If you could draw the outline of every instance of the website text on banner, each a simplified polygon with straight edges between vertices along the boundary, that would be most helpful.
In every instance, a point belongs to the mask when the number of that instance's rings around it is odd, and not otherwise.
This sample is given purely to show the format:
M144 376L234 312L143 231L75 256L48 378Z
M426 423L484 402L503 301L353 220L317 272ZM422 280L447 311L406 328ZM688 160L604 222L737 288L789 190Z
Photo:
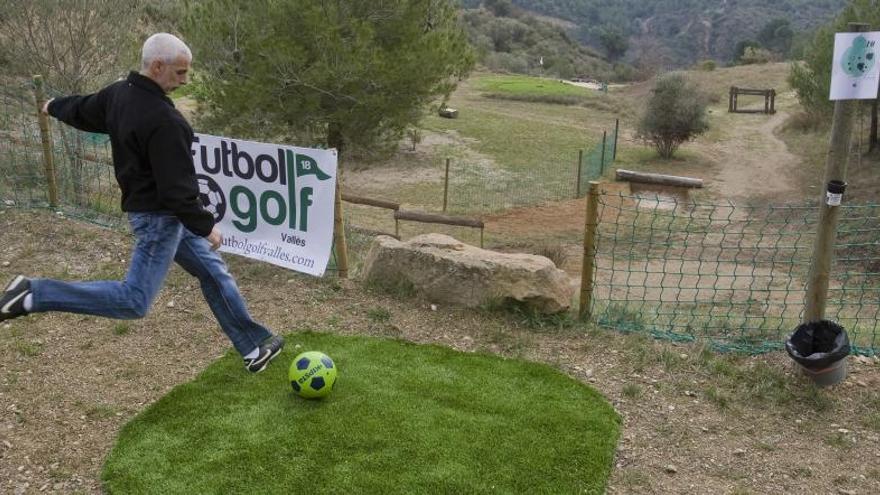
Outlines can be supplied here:
M225 236L220 251L252 258L316 276L322 276L329 260L333 238L334 199L337 165L337 150L311 149L241 140L201 134L196 134L192 151L202 201L213 214Z

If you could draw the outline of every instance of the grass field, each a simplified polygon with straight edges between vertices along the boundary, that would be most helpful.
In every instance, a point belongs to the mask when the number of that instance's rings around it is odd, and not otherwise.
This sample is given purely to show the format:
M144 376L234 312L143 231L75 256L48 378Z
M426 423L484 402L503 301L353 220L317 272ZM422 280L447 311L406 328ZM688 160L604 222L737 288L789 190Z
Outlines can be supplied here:
M568 105L580 104L589 101L592 91L556 80L524 76L510 75L484 75L475 81L475 88L483 92L485 97L519 101Z
M619 417L597 392L549 367L482 354L459 353L443 347L416 345L398 341L315 333L289 334L289 345L266 372L257 376L242 373L240 358L231 354L209 366L195 381L179 386L126 425L107 461L102 478L109 493L379 493L604 493L619 430ZM308 401L292 395L286 369L300 345L302 350L320 349L334 358L340 373L333 393L324 401ZM383 322L392 316L380 308L367 312L370 319Z

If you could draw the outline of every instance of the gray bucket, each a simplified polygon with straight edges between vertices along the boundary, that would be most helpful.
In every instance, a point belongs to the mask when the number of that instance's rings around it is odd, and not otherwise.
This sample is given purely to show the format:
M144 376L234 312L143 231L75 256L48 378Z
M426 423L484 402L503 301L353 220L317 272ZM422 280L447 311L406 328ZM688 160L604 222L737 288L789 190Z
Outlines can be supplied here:
M829 367L819 370L812 370L799 365L804 375L810 378L815 385L822 387L835 385L843 381L847 375L847 359L845 358L831 364Z
M785 348L788 353L799 365L803 373L807 376L818 386L828 386L838 384L846 378L847 372L846 359L850 352L851 348L846 330L837 323L826 320L820 320L801 324L785 343Z

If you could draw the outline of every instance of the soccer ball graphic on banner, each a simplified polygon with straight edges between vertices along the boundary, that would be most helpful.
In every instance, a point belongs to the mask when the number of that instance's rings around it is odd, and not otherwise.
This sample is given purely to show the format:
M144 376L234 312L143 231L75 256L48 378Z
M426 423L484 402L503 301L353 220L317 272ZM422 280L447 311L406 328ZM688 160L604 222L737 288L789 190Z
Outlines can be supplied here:
M222 190L215 180L210 177L202 174L196 174L199 190L199 198L206 210L210 212L214 217L215 222L221 221L225 214L226 208L226 200Z
M304 398L323 398L330 394L337 377L337 369L333 361L325 354L315 351L308 351L300 354L294 358L289 370L289 379L294 392Z

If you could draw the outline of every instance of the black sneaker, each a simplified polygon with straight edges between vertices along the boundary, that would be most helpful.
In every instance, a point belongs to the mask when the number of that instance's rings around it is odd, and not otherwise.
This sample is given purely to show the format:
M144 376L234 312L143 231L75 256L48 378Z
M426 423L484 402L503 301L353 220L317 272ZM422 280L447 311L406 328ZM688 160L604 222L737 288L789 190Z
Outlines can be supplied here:
M19 275L8 285L2 295L0 295L0 321L8 320L28 314L24 307L24 299L30 292L30 280L23 276Z
M245 366L247 370L253 373L258 373L264 370L272 359L278 355L284 346L284 339L280 336L273 336L262 343L259 347L259 353L257 357L249 359L245 359Z

